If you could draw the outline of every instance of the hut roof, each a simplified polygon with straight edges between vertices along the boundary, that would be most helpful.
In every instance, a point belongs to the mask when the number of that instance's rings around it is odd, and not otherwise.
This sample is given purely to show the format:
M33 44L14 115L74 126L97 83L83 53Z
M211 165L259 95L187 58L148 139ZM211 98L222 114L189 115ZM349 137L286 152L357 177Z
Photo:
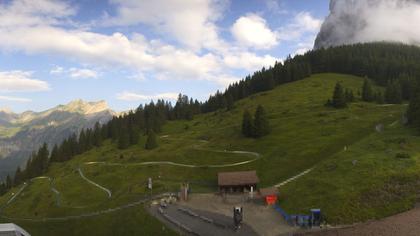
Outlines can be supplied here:
M218 173L218 185L221 186L232 186L249 185L253 185L259 183L259 179L256 173L256 171L243 171L239 172L228 172Z

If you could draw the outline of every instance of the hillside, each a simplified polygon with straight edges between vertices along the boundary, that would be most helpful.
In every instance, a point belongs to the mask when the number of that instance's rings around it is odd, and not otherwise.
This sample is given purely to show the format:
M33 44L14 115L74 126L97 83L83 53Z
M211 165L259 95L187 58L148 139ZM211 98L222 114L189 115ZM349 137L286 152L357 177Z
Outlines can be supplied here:
M284 194L281 203L290 211L302 211L314 206L324 207L329 217L333 219L343 213L331 210L342 205L348 199L345 195L326 206L326 202L337 194L342 194L339 187L348 185L350 190L353 178L340 177L341 164L337 164L332 176L323 171L330 162L345 163L356 158L363 167L362 154L375 150L366 159L366 167L379 172L401 161L390 157L388 162L375 160L369 161L375 155L379 156L384 144L375 135L375 125L380 124L394 128L399 138L409 136L409 132L397 124L405 110L405 105L381 105L359 102L351 104L349 108L340 110L324 107L326 100L331 97L335 84L340 81L344 87L358 91L363 83L363 79L353 76L334 74L316 74L307 79L282 85L269 92L259 93L236 102L233 110L198 115L192 121L169 121L159 135L160 147L150 152L144 149L145 136L141 138L140 144L121 151L108 140L105 145L78 156L68 162L52 164L45 178L38 178L15 188L0 198L2 209L2 221L13 221L24 227L34 235L107 235L172 234L171 230L164 230L159 222L148 215L141 200L151 196L145 188L148 177L154 178L153 194L176 191L182 182L191 182L192 192L212 192L216 190L216 174L221 171L244 170L256 169L261 181L261 186L273 186L309 168L315 167L314 171L300 180L279 190ZM258 140L243 137L240 132L242 115L245 109L254 110L260 103L266 108L272 129L271 134ZM379 190L386 186L389 174L379 175L371 180ZM398 171L414 170L416 161L413 156L410 160L402 160ZM371 216L382 216L406 209L408 204L396 204L393 208ZM336 177L337 186L325 185L323 179ZM361 174L358 182L361 189L368 189L371 183L361 181ZM414 148L417 139L409 137L409 148ZM348 152L342 153L345 146L351 147ZM343 172L348 171L343 163ZM321 185L315 189L313 183Z
M55 144L59 144L63 139L76 132L77 134L82 128L93 127L96 122L105 123L116 113L110 110L105 101L93 102L87 102L80 100L75 100L65 105L61 105L41 112L37 112L27 111L19 114L6 110L0 110L0 180L8 174L16 171L17 166L24 164L32 152L45 142L51 147Z

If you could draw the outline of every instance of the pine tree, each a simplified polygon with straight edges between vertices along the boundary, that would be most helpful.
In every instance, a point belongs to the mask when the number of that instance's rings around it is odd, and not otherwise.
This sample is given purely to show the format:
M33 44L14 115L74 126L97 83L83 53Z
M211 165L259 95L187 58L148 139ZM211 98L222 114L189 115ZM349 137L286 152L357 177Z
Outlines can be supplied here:
M93 130L93 145L97 147L101 146L102 142L102 136L101 127L99 122L96 122Z
M354 101L354 97L353 92L351 89L345 89L345 98L347 103L350 103Z
M6 187L3 181L2 183L1 181L0 186L0 196L4 195L7 191Z
M243 115L242 126L242 134L246 137L252 137L253 135L253 123L254 123L250 112L247 110L246 109Z
M138 144L140 137L139 139L140 135L140 131L138 127L134 125L130 125L129 130L128 128L129 132L129 141L131 145L133 145Z
M255 113L254 124L254 130L253 135L254 137L259 138L269 134L270 132L270 127L268 119L266 115L265 108L264 110L263 106L259 105Z
M130 139L127 129L124 129L120 131L118 142L118 148L121 149L127 149L125 148L129 147L130 141Z
M51 162L58 162L59 160L59 150L57 145L54 145L54 146L51 152L50 159ZM79 142L80 144L78 145L83 145Z
M146 142L145 147L147 150L151 150L156 148L158 147L157 138L155 132L152 130L151 129L148 133L148 136Z
M234 103L232 95L230 93L226 95L227 110L229 111L233 109L234 105Z
M384 96L382 92L380 91L378 91L375 96L375 99L376 103L380 104L384 104L385 102Z
M12 188L13 184L11 177L8 175L7 174L6 181L6 189L8 189Z
M389 81L385 92L385 99L387 103L392 104L401 104L402 102L401 86L398 80L393 80L395 81Z
M362 100L368 102L370 102L374 100L374 94L371 83L369 79L365 79L362 89Z
M343 88L340 83L337 83L335 87L335 88L332 100L332 106L336 108L344 108L347 106L346 99L343 89Z
M407 111L407 117L409 124L410 125L415 128L419 130L420 133L420 85L416 85L414 91L412 92L409 104Z
M38 163L37 164L37 175L41 175L47 171L49 162L49 154L48 147L46 143L44 143L37 153L37 155L36 159Z

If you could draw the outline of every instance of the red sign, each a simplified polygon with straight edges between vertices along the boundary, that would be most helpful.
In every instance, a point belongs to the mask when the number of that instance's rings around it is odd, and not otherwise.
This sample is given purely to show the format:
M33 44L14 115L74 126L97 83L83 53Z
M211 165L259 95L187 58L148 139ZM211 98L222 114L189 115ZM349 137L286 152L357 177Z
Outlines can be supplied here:
M266 202L268 205L272 205L276 203L277 199L277 196L275 195L269 195L271 196L266 196Z

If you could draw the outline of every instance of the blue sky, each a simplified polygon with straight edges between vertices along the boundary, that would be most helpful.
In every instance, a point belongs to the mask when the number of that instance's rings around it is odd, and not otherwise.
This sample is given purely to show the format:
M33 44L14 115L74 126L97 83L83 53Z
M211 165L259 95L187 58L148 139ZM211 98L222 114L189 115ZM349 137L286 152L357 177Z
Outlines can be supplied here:
M26 110L40 111L78 98L90 101L106 100L113 109L120 111L134 108L143 103L160 98L171 100L180 92L204 101L210 94L223 89L229 84L264 66L269 66L291 54L302 53L310 49L321 24L328 13L329 0L152 0L86 0L82 1L26 0L0 1L0 108L9 108L17 113Z

